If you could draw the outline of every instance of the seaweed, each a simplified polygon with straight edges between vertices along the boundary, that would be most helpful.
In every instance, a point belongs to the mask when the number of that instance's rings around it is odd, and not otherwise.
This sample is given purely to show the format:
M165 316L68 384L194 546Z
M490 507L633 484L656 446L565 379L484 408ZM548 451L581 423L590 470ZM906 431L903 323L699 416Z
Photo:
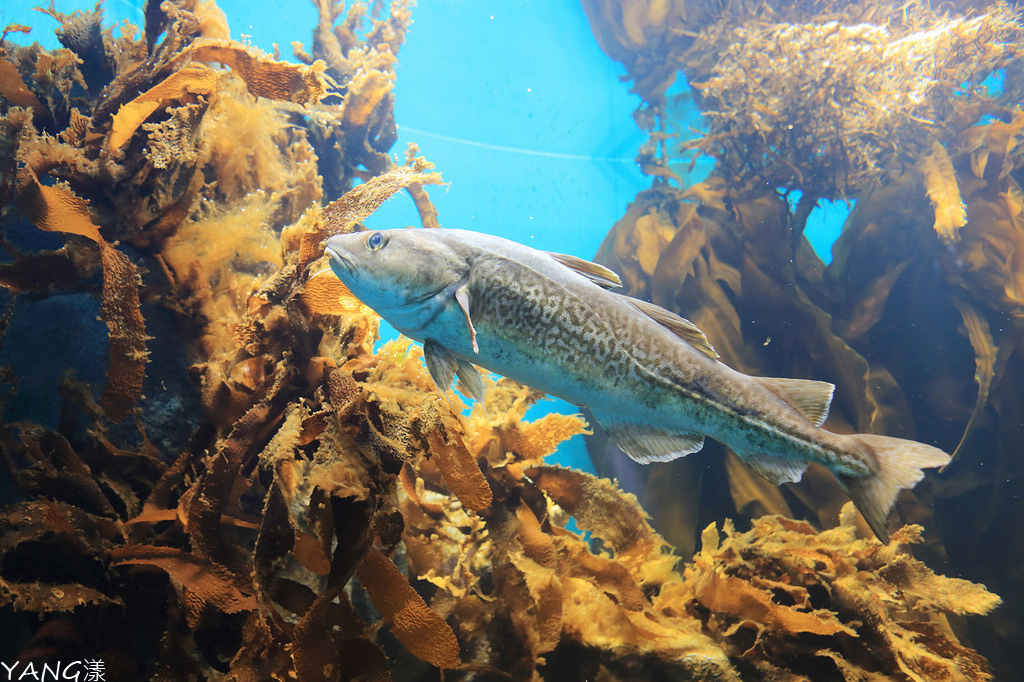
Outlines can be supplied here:
M603 243L597 260L621 273L627 293L653 301L696 322L728 364L750 374L823 378L838 385L827 429L912 436L956 453L954 463L899 498L899 521L923 525L926 541L914 550L932 566L951 564L958 575L987 584L1006 598L1008 606L964 628L1004 677L1019 667L1021 631L1011 616L1020 601L1018 538L1008 522L1019 514L1019 387L1021 159L1016 147L1022 125L1020 13L1005 3L948 3L940 11L925 3L795 2L782 8L760 2L692 3L584 2L595 35L605 52L626 65L634 90L644 98L635 119L651 136L637 157L654 186L640 194ZM685 483L672 494L701 499L697 509L675 515L679 502L646 500L658 523L667 514L684 519L671 527L670 539L686 552L708 519L773 514L807 519L815 528L835 528L845 495L812 466L800 482L776 491L726 452L725 463L699 475L693 462L674 463ZM845 200L851 208L827 266L802 235L809 216L822 199ZM714 160L714 169L701 182L689 174L700 155ZM609 449L598 433L593 442L603 472L612 468ZM686 117L691 100L701 118Z
M227 39L226 19L213 2L147 3L145 27L112 35L97 12L68 16L49 9L68 37L64 50L102 55L104 71L77 72L77 57L3 43L4 75L16 69L20 86L0 104L0 192L4 198L1 278L12 301L1 326L40 299L97 296L109 351L103 390L66 376L59 415L49 424L6 420L0 427L0 451L20 496L0 511L0 607L24 636L4 639L2 657L26 666L52 655L29 644L59 629L75 632L75 650L107 661L109 679L416 679L444 675L446 679L647 679L659 675L692 679L857 673L911 677L924 669L985 676L985 662L945 628L942 613L984 613L999 601L980 586L940 578L897 547L918 537L910 526L888 546L855 537L850 513L840 529L819 534L802 523L776 519L715 544L705 531L705 551L686 566L634 498L614 482L545 462L563 440L590 431L582 416L551 414L529 422L525 413L542 395L510 381L487 379L485 399L469 413L454 391L437 392L417 347L402 339L378 345L378 318L325 272L324 241L353 230L386 200L406 189L427 228L439 222L425 187L442 179L412 146L403 165L392 159L394 62L411 15L406 5L320 3L311 55L294 46L304 65L287 64ZM622 269L629 286L687 281L679 273L711 268L723 281L737 278L728 235L686 201L694 197L723 201L724 191L708 186L685 195L652 189L649 205L674 211L641 212L642 232L642 266ZM162 382L180 386L184 368L156 360L171 345L185 354L195 395L169 417L185 438L154 437L163 422ZM740 205L732 229L786 213L775 196ZM967 314L973 342L982 350L993 329ZM1001 354L979 352L979 383L1003 361ZM5 390L34 369L21 363L0 374ZM979 188L956 177L970 216ZM676 219L706 233L677 239ZM749 273L776 276L759 256ZM878 634L879 618L892 622L895 639ZM745 342L734 335L722 347L738 353ZM956 244L973 245L969 220ZM949 158L958 175L965 163L958 152ZM833 343L835 353L852 357L853 348ZM681 265L664 261L665 244Z
M977 653L958 644L945 614L985 614L1000 604L1000 599L967 581L938 576L898 547L921 542L921 526L905 525L887 547L857 539L854 509L849 505L843 508L839 527L817 534L809 525L774 516L759 517L747 533L738 533L726 521L723 541L713 523L702 532L703 546L685 575L706 628L751 670L765 676L781 674L773 659L783 647L787 652L787 668L816 679L839 674L845 679L865 679L880 673L880 663L890 674L913 679L988 679L987 663ZM913 615L894 605L893 594L899 601L913 606ZM791 638L804 641L805 648L786 641Z

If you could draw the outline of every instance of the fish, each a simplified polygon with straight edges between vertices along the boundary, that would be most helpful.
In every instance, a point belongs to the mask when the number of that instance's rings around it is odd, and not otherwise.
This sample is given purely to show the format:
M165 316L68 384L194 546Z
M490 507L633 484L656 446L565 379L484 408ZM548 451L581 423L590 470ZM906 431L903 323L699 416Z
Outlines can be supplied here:
M821 427L829 411L835 385L811 379L761 377L744 374L723 363L703 332L690 321L655 304L616 292L622 280L610 269L579 257L543 251L500 237L458 229L417 228L353 232L330 237L325 244L331 270L354 296L406 336L422 344L425 364L440 393L448 390L457 376L462 391L478 402L485 396L479 366L588 410L624 454L643 464L666 462L700 451L707 436L729 446L751 469L775 485L799 481L811 461L824 466L838 479L878 539L888 542L888 519L900 488L912 488L924 477L924 469L944 466L951 458L944 450L919 442L874 434L836 434Z

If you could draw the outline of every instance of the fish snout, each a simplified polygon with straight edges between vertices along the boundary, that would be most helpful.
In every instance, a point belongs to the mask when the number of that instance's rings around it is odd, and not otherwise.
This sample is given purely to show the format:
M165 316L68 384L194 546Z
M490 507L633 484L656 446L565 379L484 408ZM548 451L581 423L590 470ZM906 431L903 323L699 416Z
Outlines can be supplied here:
M353 262L343 254L343 249L336 244L332 245L333 237L326 242L325 250L329 257L332 270L341 278L339 268L343 268L351 278L357 275L357 269Z

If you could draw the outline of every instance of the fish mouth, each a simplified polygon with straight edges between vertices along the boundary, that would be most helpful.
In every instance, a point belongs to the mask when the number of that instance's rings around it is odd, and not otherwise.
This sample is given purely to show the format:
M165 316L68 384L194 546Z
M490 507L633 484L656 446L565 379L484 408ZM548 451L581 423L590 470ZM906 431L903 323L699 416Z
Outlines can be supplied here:
M347 271L350 276L355 277L357 273L357 270L354 264L339 252L330 246L326 246L325 250L331 259L332 265L336 264L342 266Z

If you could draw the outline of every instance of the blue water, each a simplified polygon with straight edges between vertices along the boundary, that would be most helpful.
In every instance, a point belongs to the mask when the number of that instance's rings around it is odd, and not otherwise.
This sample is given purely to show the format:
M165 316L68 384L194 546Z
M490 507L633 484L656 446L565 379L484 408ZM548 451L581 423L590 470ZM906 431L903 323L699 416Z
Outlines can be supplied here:
M401 137L394 150L401 153L408 142L415 142L440 171L451 187L429 189L443 226L470 229L503 236L542 249L592 257L612 224L621 216L636 193L649 185L632 160L644 138L630 117L639 101L617 80L623 69L598 49L580 4L569 0L516 2L463 2L431 0L413 9L414 22L399 56L396 89L396 117ZM371 228L419 224L412 202L404 195L392 199L366 222ZM580 436L560 447L557 463L593 470ZM577 408L559 400L545 400L530 411L529 419L551 411L573 414Z

